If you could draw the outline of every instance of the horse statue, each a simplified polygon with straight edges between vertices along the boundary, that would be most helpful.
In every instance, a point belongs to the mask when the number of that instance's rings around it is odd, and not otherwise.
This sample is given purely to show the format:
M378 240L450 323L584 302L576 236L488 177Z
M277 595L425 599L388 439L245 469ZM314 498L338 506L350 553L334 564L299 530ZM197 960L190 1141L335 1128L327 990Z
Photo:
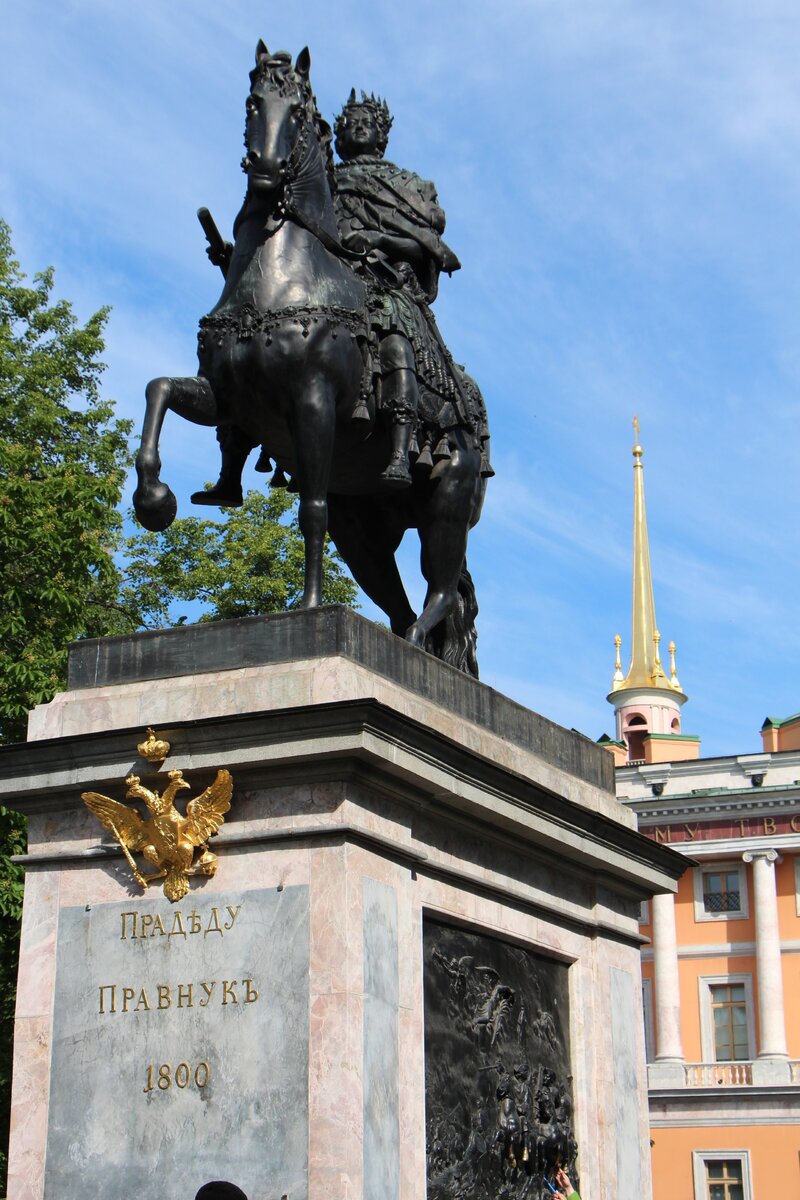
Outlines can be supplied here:
M392 632L477 676L474 622L477 606L465 559L468 531L479 518L485 487L480 438L468 418L439 429L421 413L409 453L416 460L409 487L387 488L387 467L392 451L392 430L380 407L380 375L368 311L377 286L364 268L369 250L347 250L340 240L332 196L331 129L319 114L309 81L310 55L305 48L293 63L286 53L273 54L259 41L247 104L246 147L247 194L234 226L234 241L223 270L225 281L220 300L200 324L197 376L156 378L147 385L145 418L136 463L138 485L132 501L140 523L152 531L164 530L176 516L177 500L160 477L159 438L168 409L191 422L217 428L221 446L232 432L248 450L260 445L277 466L273 484L289 480L299 495L299 525L305 544L304 609L320 606L324 540L327 532L363 592L388 615ZM418 529L427 594L421 614L412 611L394 557L406 529Z

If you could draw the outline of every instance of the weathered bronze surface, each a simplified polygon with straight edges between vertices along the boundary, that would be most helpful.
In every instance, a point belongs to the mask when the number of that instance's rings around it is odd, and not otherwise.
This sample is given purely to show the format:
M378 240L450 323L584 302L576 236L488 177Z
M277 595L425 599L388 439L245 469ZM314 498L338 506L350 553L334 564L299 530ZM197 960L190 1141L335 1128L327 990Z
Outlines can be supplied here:
M336 122L336 147L343 161L334 169L331 130L317 109L309 80L310 54L304 49L294 63L286 52L272 53L259 41L247 104L244 169L248 179L245 201L233 225L233 243L223 240L207 208L197 213L209 242L208 255L226 277L219 303L200 323L198 375L188 378L161 377L149 383L134 502L139 521L152 530L167 528L176 514L176 498L160 478L158 440L168 409L196 423L216 427L222 458L220 478L211 491L195 493L194 502L228 506L242 503L241 471L251 450L261 447L258 469L276 469L271 483L300 492L299 518L306 549L303 608L320 605L323 541L328 531L359 585L388 616L393 631L464 670L477 674L474 588L466 566L467 533L479 518L487 478L491 475L487 415L479 388L447 352L431 311L441 271L451 273L461 265L442 237L445 221L433 184L383 159L392 118L384 101L353 92ZM395 564L395 551L406 529L418 528L427 593L422 614L413 612Z
M184 817L179 813L174 804L176 793L191 786L184 778L181 769L168 772L169 783L161 795L141 785L140 778L132 774L126 778L126 798L143 800L152 816L143 820L135 808L95 792L84 792L81 797L88 808L111 832L120 845L138 884L144 889L153 882L164 878L163 892L172 903L180 900L189 890L188 876L199 874L210 876L216 874L218 859L208 848L208 839L222 827L225 813L229 812L232 793L232 777L226 769L218 770L215 781L198 796L188 801ZM132 856L139 852L157 871L143 876Z
M576 1145L573 1132L569 1042L569 1004L566 966L499 939L427 920L424 929L424 983L428 1200L519 1200L549 1195L545 1182L561 1164L575 1180Z

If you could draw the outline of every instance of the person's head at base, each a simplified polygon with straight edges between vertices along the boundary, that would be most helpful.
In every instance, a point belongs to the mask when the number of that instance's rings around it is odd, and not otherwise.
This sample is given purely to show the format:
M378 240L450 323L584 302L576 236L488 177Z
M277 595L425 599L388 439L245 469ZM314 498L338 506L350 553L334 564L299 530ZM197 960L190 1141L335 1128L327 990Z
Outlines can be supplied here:
M229 1182L223 1181L212 1181L203 1185L196 1194L195 1200L247 1200L245 1193L237 1186Z

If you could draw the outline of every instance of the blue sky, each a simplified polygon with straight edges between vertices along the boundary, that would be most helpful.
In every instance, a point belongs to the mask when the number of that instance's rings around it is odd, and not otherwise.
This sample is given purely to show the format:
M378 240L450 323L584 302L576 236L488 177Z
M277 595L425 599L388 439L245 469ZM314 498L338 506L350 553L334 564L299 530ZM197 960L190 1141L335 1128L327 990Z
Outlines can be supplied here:
M143 0L133 4L29 0L5 13L0 105L5 153L0 168L0 205L26 272L54 263L59 291L84 315L110 303L106 387L122 414L140 420L144 384L154 375L194 373L196 320L216 301L220 278L207 262L194 210L206 203L226 232L241 202L243 106L255 42L262 35L272 49L312 49L312 80L322 112L332 118L353 85L385 94L395 117L388 156L436 182L463 270L442 283L436 314L449 345L483 387L489 408L497 473L468 555L480 598L479 653L483 680L561 723L596 737L614 726L605 696L611 681L615 631L630 651L632 415L640 415L658 623L665 641L677 641L679 676L689 696L683 729L701 735L703 754L756 752L762 719L800 710L798 604L800 347L800 16L797 0L672 0L524 0L389 4L351 0L268 6L244 0ZM164 442L164 473L188 515L188 494L216 471L214 435L170 418ZM421 594L413 534L402 550L405 573L415 599Z

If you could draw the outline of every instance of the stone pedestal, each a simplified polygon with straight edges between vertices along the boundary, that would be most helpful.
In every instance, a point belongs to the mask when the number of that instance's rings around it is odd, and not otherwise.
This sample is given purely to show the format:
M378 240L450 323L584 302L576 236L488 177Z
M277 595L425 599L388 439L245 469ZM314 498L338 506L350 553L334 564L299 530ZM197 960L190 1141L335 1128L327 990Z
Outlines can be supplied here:
M0 799L28 814L30 832L17 1015L9 1191L14 1200L76 1200L94 1190L106 1200L190 1200L208 1179L230 1179L258 1200L425 1200L426 1193L425 973L437 951L443 972L441 1022L454 998L476 1012L460 1034L490 1071L503 1036L567 1047L583 1200L650 1196L647 1099L637 916L642 898L674 888L684 861L635 832L635 817L613 797L613 762L606 752L425 655L345 609L322 610L77 644L71 651L69 689L31 714L29 743L0 751ZM222 766L234 775L233 806L213 847L220 857L216 876L192 879L189 895L172 905L155 884L143 895L117 845L79 800L86 789L123 800L129 772L160 789L170 768L181 768L197 794ZM507 987L514 1013L500 1030L498 971L478 960L492 942L517 981L547 965L560 1006L556 1034ZM135 747L149 724L172 746L158 770L137 758ZM437 930L454 931L477 948L466 968L430 942ZM501 1105L492 1086L483 1088L481 1137L492 1139ZM465 969L484 990L483 1006L458 992ZM500 1174L483 1195L500 1194Z

